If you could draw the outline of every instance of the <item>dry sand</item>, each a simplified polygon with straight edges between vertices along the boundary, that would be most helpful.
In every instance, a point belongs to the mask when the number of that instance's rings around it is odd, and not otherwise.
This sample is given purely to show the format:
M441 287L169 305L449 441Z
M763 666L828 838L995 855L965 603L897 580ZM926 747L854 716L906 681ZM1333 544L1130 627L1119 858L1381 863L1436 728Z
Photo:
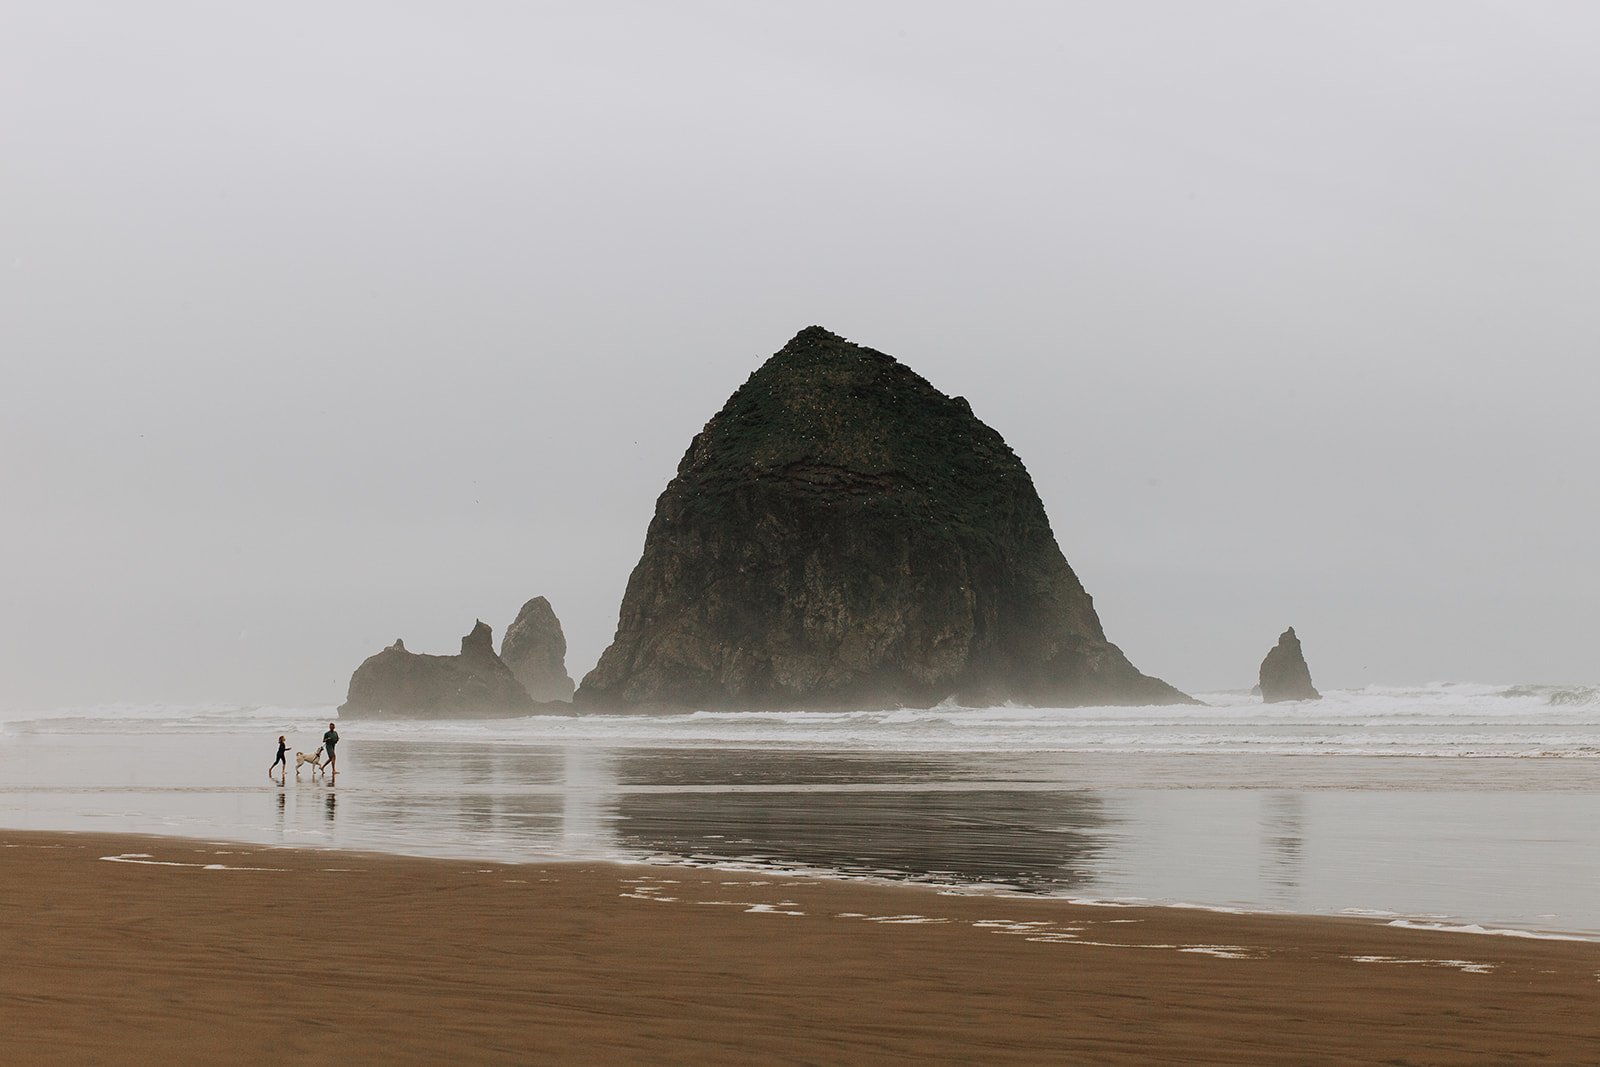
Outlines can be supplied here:
M0 1057L8 1063L294 1062L981 1063L1438 1063L1600 1060L1600 945L1407 930L1372 922L1082 906L1047 900L947 895L924 889L654 867L489 864L131 837L0 831ZM102 860L142 853L155 863Z

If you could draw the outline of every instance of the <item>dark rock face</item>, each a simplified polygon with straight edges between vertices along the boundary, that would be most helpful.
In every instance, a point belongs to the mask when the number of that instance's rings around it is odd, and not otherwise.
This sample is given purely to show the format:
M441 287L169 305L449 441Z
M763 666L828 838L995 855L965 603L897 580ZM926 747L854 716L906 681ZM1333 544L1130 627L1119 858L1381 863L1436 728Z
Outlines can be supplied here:
M503 661L494 652L491 629L480 620L462 641L459 656L417 655L406 650L401 640L361 663L351 679L347 702L338 708L341 717L434 718L479 718L529 714L539 709Z
M804 330L749 378L693 441L661 498L622 603L616 637L576 696L596 711L643 706L733 708L929 706L951 697L972 705L1009 701L1048 706L1187 702L1190 697L1137 671L1104 634L1090 598L1063 557L1028 473L1000 435L975 417L965 399L947 397L895 359L814 327Z
M1321 694L1313 687L1309 670L1302 652L1301 644L1294 630L1292 626L1279 637L1277 645L1267 653L1259 668L1259 690L1265 703L1321 699Z
M501 648L501 658L534 700L571 702L576 687L565 666L566 642L561 625L547 599L541 596L526 602L505 634Z

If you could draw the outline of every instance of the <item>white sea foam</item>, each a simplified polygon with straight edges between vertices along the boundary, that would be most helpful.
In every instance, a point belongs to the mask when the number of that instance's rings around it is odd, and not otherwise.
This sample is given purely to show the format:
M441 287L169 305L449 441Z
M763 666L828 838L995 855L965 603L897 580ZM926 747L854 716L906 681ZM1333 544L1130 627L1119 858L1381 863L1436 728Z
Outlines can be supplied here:
M113 733L123 730L142 732L153 729L181 727L192 732L233 732L241 729L266 729L272 726L293 730L308 729L317 722L325 723L337 717L333 707L318 705L292 706L282 705L117 703L82 707L68 707L37 711L0 711L0 732Z
M120 863L154 866L190 868L207 871L246 871L283 873L286 869L280 868L236 866L213 863L209 864L159 860L154 859L150 854L121 854L113 856L100 856L101 861Z
M1241 946L1225 945L1191 945L1180 947L1177 951L1185 953L1208 955L1225 959L1250 959L1257 958L1255 953Z
M1354 962L1365 963L1377 963L1395 965L1413 965L1454 968L1467 973L1491 974L1494 969L1494 964L1454 959L1408 958L1373 955L1359 955L1348 958Z
M1488 927L1473 923L1454 923L1398 919L1385 924L1392 927L1421 930L1546 940L1593 942L1600 943L1600 935L1548 932L1509 928Z
M1600 758L1600 687L1437 683L1421 686L1330 690L1320 702L1267 705L1242 690L1201 694L1204 706L1049 709L1009 707L963 708L948 703L931 709L839 712L791 711L776 712L704 711L664 715L544 715L512 720L432 722L362 720L358 728L363 736L382 739L519 745L590 744L654 747L723 747L768 746L896 751L1027 751L1571 758ZM91 733L177 729L192 733L231 732L243 729L310 731L336 714L328 707L123 704L3 717L10 732Z

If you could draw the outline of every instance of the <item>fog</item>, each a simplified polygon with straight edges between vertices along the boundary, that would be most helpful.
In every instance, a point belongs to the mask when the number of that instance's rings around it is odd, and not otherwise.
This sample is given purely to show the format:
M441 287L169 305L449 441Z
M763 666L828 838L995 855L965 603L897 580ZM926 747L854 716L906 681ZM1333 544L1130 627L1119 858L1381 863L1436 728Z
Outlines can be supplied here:
M567 628L570 673L581 678L607 643L654 504L693 434L761 361L813 322L900 358L1001 432L1030 468L1065 552L1133 663L1189 691L1248 685L1280 630L1295 625L1320 688L1444 680L1600 681L1600 570L1595 561L1600 242L1599 8L1581 3L541 3L344 2L253 4L9 0L0 24L0 708L112 702L338 702L358 662L401 635L413 651L449 652L479 616L501 634L524 599L546 594Z

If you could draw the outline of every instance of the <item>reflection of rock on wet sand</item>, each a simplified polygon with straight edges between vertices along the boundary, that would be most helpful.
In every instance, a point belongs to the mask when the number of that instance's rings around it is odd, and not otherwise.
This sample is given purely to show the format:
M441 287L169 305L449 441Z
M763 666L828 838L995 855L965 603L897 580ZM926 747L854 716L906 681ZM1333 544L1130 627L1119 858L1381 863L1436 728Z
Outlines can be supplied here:
M967 759L926 754L610 749L577 745L555 748L372 740L363 744L363 764L371 778L404 785L363 793L357 806L341 814L341 833L369 828L382 837L444 842L462 837L512 858L683 858L831 869L901 878L996 883L1034 891L1054 891L1083 886L1091 880L1109 821L1099 796L1082 790L1006 790L971 779L981 771ZM326 818L332 821L334 801L330 790Z
M387 835L422 834L447 840L465 837L514 858L614 856L616 850L607 828L614 816L616 779L608 751L577 746L558 748L469 743L438 744L410 741L372 740L363 743L363 763L372 779L404 783L404 788L377 791L362 798L359 817L378 823Z
M992 768L972 760L932 754L907 754L855 751L789 751L769 749L674 749L665 751L625 750L617 763L615 780L624 785L676 786L745 785L910 784L971 780L989 775Z
M1262 856L1263 878L1268 890L1283 906L1297 903L1300 891L1304 864L1303 847L1306 797L1300 792L1273 792L1264 797L1262 822L1263 844Z
M1089 883L1101 845L1099 832L1108 824L1099 798L1087 792L978 789L785 789L782 782L757 790L623 794L619 804L618 842L624 851L716 861L735 860L922 879L1002 884L1030 891L1058 891ZM891 759L851 762L860 779L903 780L906 776ZM639 780L624 758L619 769L623 780Z
M560 782L562 753L547 749L489 744L370 740L363 742L362 755L367 781L387 783L392 787L363 794L356 818L369 822L385 837L415 837L440 841L468 838L508 855L535 858L554 849L563 798L548 791L526 792L527 787L547 787Z
M560 852L569 855L591 855L612 852L613 846L608 825L614 819L616 778L611 754L603 750L569 746L563 752L564 789L560 839Z

